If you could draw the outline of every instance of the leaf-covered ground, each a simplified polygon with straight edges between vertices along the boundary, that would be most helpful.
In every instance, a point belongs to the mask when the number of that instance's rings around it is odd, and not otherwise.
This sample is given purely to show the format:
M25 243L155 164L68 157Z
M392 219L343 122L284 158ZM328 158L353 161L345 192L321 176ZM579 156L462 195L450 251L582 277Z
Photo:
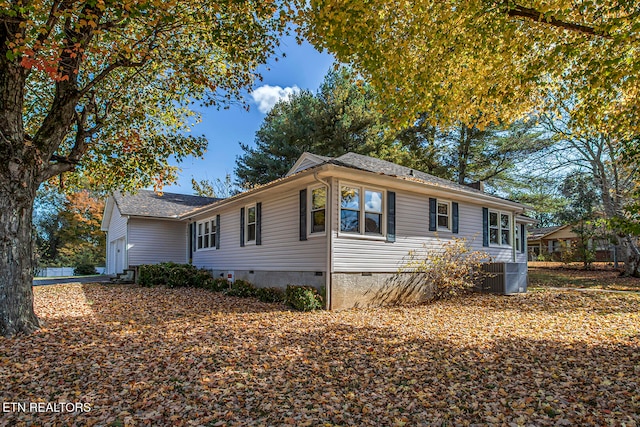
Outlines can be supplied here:
M229 297L197 289L153 289L128 286L70 284L35 288L36 309L47 326L32 336L0 340L0 381L2 402L88 402L92 410L82 413L0 412L2 425L296 425L621 425L640 425L640 297L634 294L591 293L563 291L536 291L512 297L477 295L423 306L332 312L298 313L279 305Z
M530 263L529 272L530 286L535 287L552 287L585 288L613 290L634 291L640 292L640 279L631 277L620 277L620 270L615 270L611 267L603 263L596 263L591 270L585 270L582 266L577 264L567 265L560 263L538 263Z

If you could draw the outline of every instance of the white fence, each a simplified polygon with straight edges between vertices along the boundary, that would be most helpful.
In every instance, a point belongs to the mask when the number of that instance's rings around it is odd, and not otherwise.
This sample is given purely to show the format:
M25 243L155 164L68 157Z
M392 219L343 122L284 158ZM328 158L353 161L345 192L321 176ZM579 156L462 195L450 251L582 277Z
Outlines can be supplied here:
M74 267L47 267L37 271L36 277L57 277L74 276ZM96 267L98 274L106 274L106 267Z

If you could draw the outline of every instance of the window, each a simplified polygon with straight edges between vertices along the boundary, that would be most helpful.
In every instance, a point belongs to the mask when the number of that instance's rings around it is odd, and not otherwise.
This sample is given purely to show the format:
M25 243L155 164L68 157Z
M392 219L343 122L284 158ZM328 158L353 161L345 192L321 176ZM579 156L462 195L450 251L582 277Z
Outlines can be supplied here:
M256 205L247 208L246 233L246 242L256 241Z
M323 185L322 187L318 187L311 190L311 213L310 211L311 219L311 233L325 233L326 200L326 189Z
M340 232L383 236L383 191L347 185L341 185Z
M489 243L495 245L511 245L511 229L510 225L511 221L511 215L507 213L503 213L495 211L489 211Z
M509 245L511 244L510 237L511 230L510 229L510 215L508 214L501 214L501 244L504 245Z
M197 249L215 248L215 246L217 229L216 218L197 223Z
M446 202L437 201L437 227L440 229L445 229L450 230L450 204Z
M341 231L346 232L360 233L360 189L358 188L346 186L341 186Z
M520 226L516 225L515 230L515 236L514 241L515 239L515 245L518 250L525 250L522 248L521 231Z
M376 234L381 235L382 233L382 191L365 190L365 234Z

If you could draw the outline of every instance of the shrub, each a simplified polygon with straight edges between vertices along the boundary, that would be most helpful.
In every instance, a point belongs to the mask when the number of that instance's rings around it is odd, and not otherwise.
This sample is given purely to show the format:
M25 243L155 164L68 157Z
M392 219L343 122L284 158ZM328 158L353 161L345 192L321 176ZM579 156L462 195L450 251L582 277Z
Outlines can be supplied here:
M206 284L205 288L211 291L217 292L221 292L226 290L230 288L230 285L227 279L221 278L213 278Z
M235 280L235 282L231 284L229 288L224 291L226 295L240 297L244 298L256 296L256 288L250 283L246 281L242 280Z
M74 275L78 276L85 275L93 275L97 274L97 271L95 267L92 263L80 263L74 267Z
M316 289L310 286L300 286L288 285L285 292L285 301L287 304L295 309L302 311L309 311L321 309L323 308L323 299Z
M490 260L490 256L486 252L478 251L472 251L466 239L459 239L455 238L441 244L442 250L432 250L423 245L422 250L414 250L410 251L404 265L398 271L408 275L407 286L412 287L411 291L418 290L423 294L424 299L442 299L470 291L488 273L482 272L482 264Z
M271 303L280 302L284 301L284 293L281 289L275 288L257 288L255 293L257 298L261 301Z
M184 287L190 287L207 288L214 279L208 271L198 269L194 266L189 264L179 264L170 262L153 265L141 265L138 269L138 283L142 286L152 286L165 285L171 288Z

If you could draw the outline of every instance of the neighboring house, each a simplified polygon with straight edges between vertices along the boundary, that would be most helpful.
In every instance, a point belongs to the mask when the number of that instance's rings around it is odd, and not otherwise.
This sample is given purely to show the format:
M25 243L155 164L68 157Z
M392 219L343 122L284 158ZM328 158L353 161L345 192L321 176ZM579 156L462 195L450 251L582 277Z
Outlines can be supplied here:
M567 224L567 225L536 228L530 228L527 235L528 257L530 261L543 260L557 261L568 260L563 255L573 251L579 245L581 240L577 233L573 231L575 225ZM589 246L595 244L595 261L613 261L612 247L606 239L596 239L595 242L590 239Z
M159 195L152 191L142 190L137 193L124 195L118 192L107 198L101 229L107 232L106 240L107 244L107 274L117 274L130 267L145 264L152 264L169 261L181 263L189 262L190 257L188 239L188 224L181 220L180 216L196 208L210 204L221 199L166 193Z
M473 249L486 251L496 262L513 263L508 270L518 272L520 292L526 285L526 226L535 221L522 215L526 207L521 204L490 195L478 190L385 161L352 153L335 158L330 158L304 153L285 177L232 197L187 210L168 215L154 209L154 215L136 213L134 196L118 196L106 207L114 212L103 224L118 223L115 205L130 206L117 214L128 216L129 229L148 221L146 236L154 235L154 242L138 254L130 231L127 243L128 259L120 262L130 266L167 260L183 262L191 257L191 262L198 267L210 270L215 276L247 280L258 286L285 286L289 284L306 284L324 290L328 308L337 309L404 301L420 298L399 280L398 270L411 250L421 249L440 250L443 243L454 238L466 238ZM116 248L121 231L107 238Z

